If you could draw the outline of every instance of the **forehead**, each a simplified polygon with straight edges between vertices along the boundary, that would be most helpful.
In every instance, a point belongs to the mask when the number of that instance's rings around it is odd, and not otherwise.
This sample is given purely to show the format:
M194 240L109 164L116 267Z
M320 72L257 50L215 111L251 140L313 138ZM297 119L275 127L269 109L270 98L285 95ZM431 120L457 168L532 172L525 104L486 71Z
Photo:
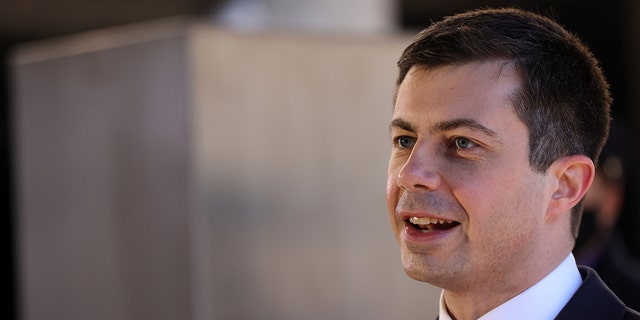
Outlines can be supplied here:
M513 108L512 97L521 86L521 77L512 64L501 60L495 61L473 62L427 69L415 66L410 70L398 89L394 110L394 118L400 118L417 125L456 119L472 119L480 123L484 123L488 126L495 122L515 121L520 122Z

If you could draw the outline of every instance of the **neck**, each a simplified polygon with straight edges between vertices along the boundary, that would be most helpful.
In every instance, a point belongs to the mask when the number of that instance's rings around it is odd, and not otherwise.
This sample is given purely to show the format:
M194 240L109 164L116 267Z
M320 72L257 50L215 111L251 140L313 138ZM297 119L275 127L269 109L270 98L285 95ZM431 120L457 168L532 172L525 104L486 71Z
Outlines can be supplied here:
M477 319L485 314L521 293L534 285L551 272L566 258L570 251L568 251L538 261L537 263L529 264L526 268L522 268L516 274L509 276L505 275L500 281L495 281L479 284L468 285L464 288L456 290L449 289L445 289L443 293L444 301L446 307L449 314L454 319L458 320ZM542 263L539 261L547 261L547 263Z

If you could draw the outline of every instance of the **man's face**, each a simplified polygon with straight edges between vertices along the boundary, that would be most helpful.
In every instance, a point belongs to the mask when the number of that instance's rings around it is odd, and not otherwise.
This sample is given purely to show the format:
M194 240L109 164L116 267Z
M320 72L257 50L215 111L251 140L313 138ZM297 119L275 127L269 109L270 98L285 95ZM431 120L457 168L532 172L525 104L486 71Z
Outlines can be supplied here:
M474 62L426 70L414 67L400 85L390 129L392 151L388 169L387 202L393 229L400 246L403 266L408 275L415 279L428 282L444 288L461 289L488 281L509 283L513 277L520 277L535 259L543 258L545 248L541 247L546 206L550 193L546 176L532 171L528 159L528 129L515 114L509 98L520 85L520 77L511 65L500 62Z

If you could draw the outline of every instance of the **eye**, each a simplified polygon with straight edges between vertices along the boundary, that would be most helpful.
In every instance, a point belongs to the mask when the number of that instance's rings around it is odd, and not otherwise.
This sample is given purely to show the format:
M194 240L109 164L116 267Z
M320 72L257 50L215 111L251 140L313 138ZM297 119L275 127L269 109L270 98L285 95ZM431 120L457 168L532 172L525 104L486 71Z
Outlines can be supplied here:
M478 146L475 142L470 139L463 137L456 137L453 139L453 143L454 143L456 148L461 150L468 149Z
M394 139L397 146L403 149L408 149L412 148L415 144L415 139L411 137L407 136L400 136Z

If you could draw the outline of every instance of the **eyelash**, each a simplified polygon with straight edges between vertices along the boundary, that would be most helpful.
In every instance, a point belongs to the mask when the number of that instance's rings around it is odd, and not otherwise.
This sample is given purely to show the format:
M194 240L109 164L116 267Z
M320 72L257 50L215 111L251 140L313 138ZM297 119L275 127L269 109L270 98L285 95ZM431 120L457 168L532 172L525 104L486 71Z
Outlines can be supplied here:
M466 137L456 136L451 138L448 145L457 149L458 150L466 150L471 149L478 146L478 143L471 139ZM415 144L415 138L409 136L403 135L404 136L399 136L393 139L394 145L401 149L408 149L412 148ZM465 148L460 146L459 144L462 140L466 143L470 143L471 145ZM411 145L406 147L402 141L406 139Z

